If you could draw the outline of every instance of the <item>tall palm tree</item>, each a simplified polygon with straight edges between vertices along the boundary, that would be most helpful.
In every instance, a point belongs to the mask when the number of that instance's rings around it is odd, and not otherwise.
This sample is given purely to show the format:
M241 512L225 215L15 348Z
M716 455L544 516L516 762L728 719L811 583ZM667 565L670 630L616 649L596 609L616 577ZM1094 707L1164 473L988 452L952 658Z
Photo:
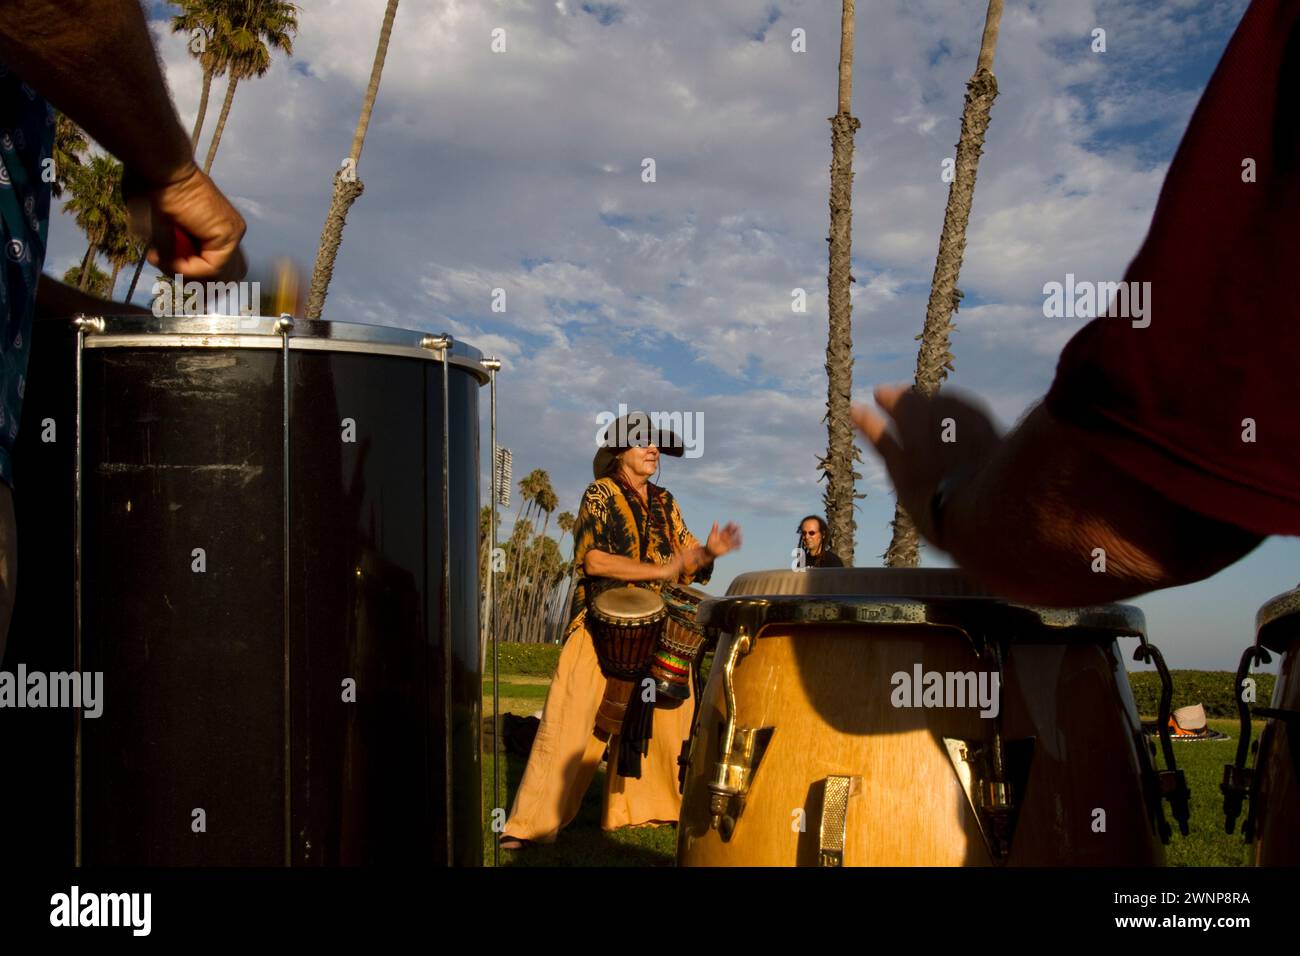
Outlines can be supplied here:
M926 396L936 393L952 366L950 343L953 316L963 295L956 285L964 256L966 233L972 207L978 165L998 88L992 69L1004 0L990 0L975 72L968 82L955 163L955 176L950 189L916 366L914 390ZM914 567L917 563L919 544L916 530L910 518L900 505L896 505L891 542L883 558L888 566Z
M119 196L113 211L112 223L105 237L103 245L103 253L112 268L107 298L112 298L116 287L116 282L122 269L138 259L145 251L146 243L132 236L126 206Z
M209 49L215 48L213 57L225 63L229 76L227 90L204 164L204 173L210 172L228 118L235 93L240 80L264 76L271 66L273 49L292 55L293 38L297 30L297 6L284 0L229 0L225 9L229 20L215 31Z
M199 61L203 77L200 102L192 134L192 147L197 150L200 133L205 119L213 78L225 75L228 65L225 55L229 47L218 40L218 33L230 32L230 14L235 5L229 0L171 0L182 9L180 13L173 16L170 24L172 32L193 35L197 29L203 42L199 50L191 43L188 47L190 54Z
M83 164L83 158L89 147L88 139L79 126L62 112L56 112L55 131L52 156L55 173L55 179L51 186L52 195L56 198L62 198L73 174Z
M330 282L348 211L364 189L363 183L356 174L361 152L377 93L399 0L388 0L370 77L348 159L347 169L341 168L334 173L333 193L319 244L308 295L305 317L312 319L320 319Z
M827 423L828 429L828 454L819 460L819 467L827 481L824 500L827 521L838 552L848 566L853 563L855 529L855 479L861 476L854 469L854 460L861 460L854 444L850 413L853 363L851 321L851 213L853 137L860 124L851 114L852 65L854 34L854 0L843 0L837 114L829 119L832 126L832 161L830 169L830 222L828 288L829 325L826 365L828 377Z
M71 196L65 204L65 210L73 213L77 225L87 234L88 246L82 262L78 289L86 291L91 278L94 259L117 224L118 208L122 203L120 189L122 165L109 156L98 154L91 157L89 161L75 168L68 180Z

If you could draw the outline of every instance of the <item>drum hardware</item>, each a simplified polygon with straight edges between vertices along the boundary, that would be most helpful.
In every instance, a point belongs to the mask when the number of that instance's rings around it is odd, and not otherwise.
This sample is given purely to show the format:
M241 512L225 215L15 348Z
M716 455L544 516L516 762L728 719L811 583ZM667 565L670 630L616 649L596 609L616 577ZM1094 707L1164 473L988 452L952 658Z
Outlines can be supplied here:
M83 376L83 349L86 336L103 333L107 327L103 317L78 314L72 320L72 328L76 331L75 360L74 516L73 635L73 667L76 672L82 671L82 590L83 526L82 449L84 385ZM80 867L82 863L83 825L83 731L81 710L74 710L74 865Z
M492 559L497 547L498 493L502 460L497 448L497 408L496 377L503 364L497 357L484 357L481 363L490 375L490 430L491 466L491 513L489 533L489 561L487 569L487 633L491 634L493 697L493 812L502 805L499 766L501 731L499 681L499 650L496 623L497 591ZM499 866L500 841L493 838L493 866Z
M1002 731L1002 713L1001 708L992 720L992 731L988 743L947 737L943 738L951 762L977 821L989 852L995 862L1003 863L1010 851L1021 800L1026 789L1035 743L1035 737L1006 741ZM1006 686L1003 674L1003 648L977 632L966 633L976 647L983 646L981 656L987 665L999 675L998 688Z
M847 837L847 816L850 798L861 792L861 776L833 775L822 780L822 807L819 828L819 864L824 867L839 867L843 865L845 844Z
M1154 663L1160 676L1161 688L1158 719L1161 748L1167 770L1154 770L1154 791L1162 800L1157 805L1156 821L1161 840L1167 845L1170 841L1172 832L1163 812L1163 800L1168 800L1181 835L1187 836L1189 832L1189 805L1190 793L1183 771L1177 768L1169 727L1173 690L1172 679L1162 653L1142 633L1133 660L1144 663Z
M743 810L744 802L775 728L740 728L736 723L737 707L734 686L734 672L739 659L753 648L753 638L742 624L728 650L723 670L726 717L720 733L720 758L715 765L713 778L708 785L710 793L711 828L717 829L724 842L729 840Z
M1005 742L996 728L988 744L945 737L944 742L957 777L971 807L991 857L996 863L1004 863L1009 855L1034 753L1036 738L1030 737Z
M1251 667L1269 664L1272 659L1268 651L1257 642L1243 651L1235 677L1236 699L1239 721L1239 733L1238 744L1234 763L1225 765L1223 778L1220 789L1224 796L1225 832L1231 834L1247 799L1252 794L1255 771L1248 766L1248 755L1252 752L1251 743L1252 733L1251 710L1244 698L1244 683ZM1252 814L1248 812L1242 823L1242 835L1247 843L1253 839L1254 820ZM1253 752L1257 754L1259 741L1255 741Z
M449 360L454 341L451 335L444 333L439 335L426 335L421 338L420 347L440 353L442 396L442 465L441 504L443 527L442 581L440 607L440 615L443 623L451 620L451 560L450 457ZM443 642L444 705L443 710L444 726L450 728L453 724L453 703L452 676L454 669L452 641L446 638ZM449 772L445 775L446 825L446 843L449 865L454 865L453 852L455 833L452 809L454 800L454 780ZM444 750L446 766L453 766L453 736L444 733Z

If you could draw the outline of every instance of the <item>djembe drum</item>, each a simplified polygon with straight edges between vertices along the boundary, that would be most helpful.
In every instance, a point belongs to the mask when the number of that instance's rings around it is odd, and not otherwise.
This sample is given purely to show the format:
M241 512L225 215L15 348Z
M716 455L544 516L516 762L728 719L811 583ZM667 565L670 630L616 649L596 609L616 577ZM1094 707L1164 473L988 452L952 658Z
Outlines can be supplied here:
M649 668L649 676L656 681L656 704L661 707L672 707L689 698L691 670L706 646L705 630L697 621L698 606L709 595L694 587L670 585L662 590L661 595L667 610L667 617Z
M647 589L630 586L612 588L596 595L588 609L587 622L601 670L607 680L605 692L596 717L595 728L606 737L617 735L622 727L629 700L638 680L642 678L657 645L667 614L663 601L658 594Z
M1157 656L1144 639L1142 613L1124 605L1059 611L1010 604L976 591L954 571L940 569L828 569L812 574L783 571L749 573L735 579L727 597L703 602L698 620L720 637L690 745L679 828L678 863L691 866L890 865L1153 865L1161 863L1166 825L1161 794L1167 792L1181 825L1185 820L1177 776L1154 771L1116 638L1139 637L1143 658Z

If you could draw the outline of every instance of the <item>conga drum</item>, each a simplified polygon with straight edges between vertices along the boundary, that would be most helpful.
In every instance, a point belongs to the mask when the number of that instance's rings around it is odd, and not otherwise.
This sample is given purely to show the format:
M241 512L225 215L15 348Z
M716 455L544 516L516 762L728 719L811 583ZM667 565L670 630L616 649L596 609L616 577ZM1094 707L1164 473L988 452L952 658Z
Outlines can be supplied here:
M587 613L587 625L602 673L608 679L595 722L595 729L606 737L618 734L622 728L630 700L644 674L657 645L666 615L664 603L658 594L648 589L630 586L609 588L594 597Z
M1050 611L1004 603L972 589L955 571L924 569L823 569L819 573L757 572L737 577L726 597L704 601L698 618L719 640L691 742L679 831L678 863L690 866L831 866L1154 865L1162 863L1160 792L1116 638L1143 636L1143 615L1129 606Z
M472 864L481 863L478 390L488 378L475 349L410 329L255 317L161 317L148 315L37 323L14 470L22 567L6 667L103 675L100 714L74 709L24 711L5 727L6 761L16 785L2 788L8 859L49 864L169 865Z
M1267 721L1261 733L1251 783L1250 819L1245 832L1254 843L1254 861L1259 866L1294 866L1300 863L1300 681L1297 671L1297 650L1300 645L1300 588L1278 596L1265 603L1257 613L1257 644L1282 656L1269 707L1255 707L1255 714L1266 717Z

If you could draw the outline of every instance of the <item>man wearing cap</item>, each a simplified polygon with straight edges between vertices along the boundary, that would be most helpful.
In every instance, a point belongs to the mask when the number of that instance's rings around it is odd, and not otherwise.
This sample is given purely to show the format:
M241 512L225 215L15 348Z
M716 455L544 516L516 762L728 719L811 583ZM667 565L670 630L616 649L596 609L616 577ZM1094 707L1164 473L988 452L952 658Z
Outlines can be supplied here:
M606 684L586 622L590 601L607 588L634 586L658 590L668 584L707 583L716 559L741 545L740 529L732 523L721 529L715 521L703 546L687 529L675 499L666 489L648 480L658 471L661 453L682 457L684 444L673 432L656 430L646 413L634 412L608 425L593 461L593 480L584 493L574 528L576 585L565 642L526 769L501 838L502 848L519 849L532 843L551 843L576 814L608 744L610 754L602 818L603 829L676 822L680 806L677 756L689 733L694 707L691 698L673 709L654 708L651 737L637 778L617 773L618 738L604 739L594 725Z

